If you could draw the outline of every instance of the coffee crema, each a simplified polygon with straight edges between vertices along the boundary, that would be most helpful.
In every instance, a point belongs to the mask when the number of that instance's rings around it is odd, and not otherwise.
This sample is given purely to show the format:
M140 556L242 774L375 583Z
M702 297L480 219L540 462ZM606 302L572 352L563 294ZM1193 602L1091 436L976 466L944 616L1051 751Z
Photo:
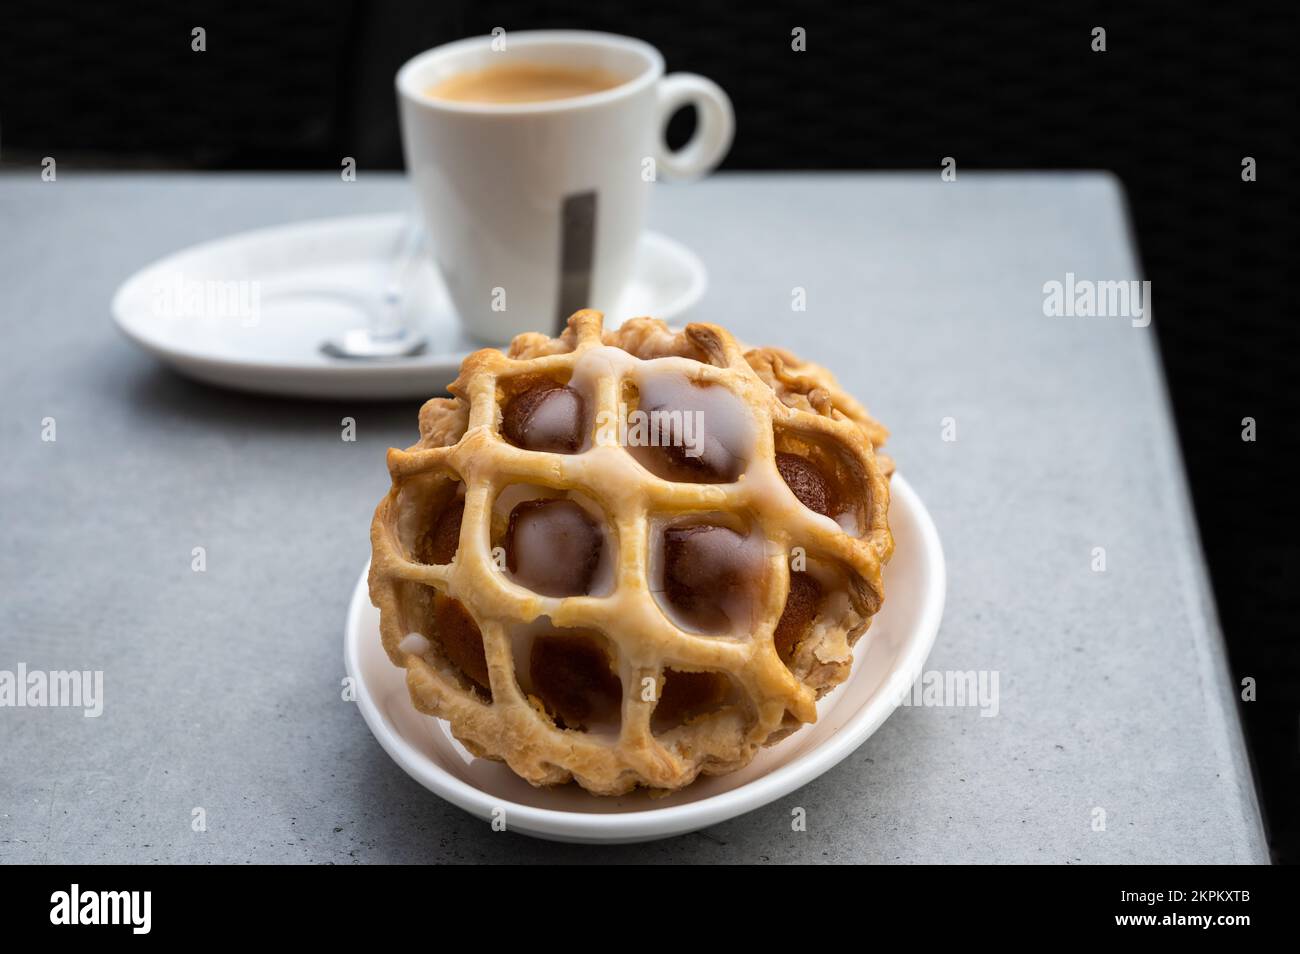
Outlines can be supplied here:
M532 63L495 66L457 74L427 88L424 94L433 99L461 102L493 104L526 103L565 99L588 95L614 88L625 82L624 78L600 68L580 68Z

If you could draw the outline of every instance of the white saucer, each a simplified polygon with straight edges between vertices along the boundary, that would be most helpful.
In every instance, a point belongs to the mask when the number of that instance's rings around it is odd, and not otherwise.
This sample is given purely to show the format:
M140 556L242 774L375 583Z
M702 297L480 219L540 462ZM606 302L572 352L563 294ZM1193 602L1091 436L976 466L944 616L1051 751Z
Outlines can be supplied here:
M891 479L890 525L896 541L895 554L885 573L886 601L857 647L851 677L819 702L819 720L760 753L748 767L728 775L701 778L683 791L654 799L642 791L611 799L593 796L574 785L535 789L498 762L474 758L452 737L445 722L419 713L410 702L403 671L392 664L381 647L378 612L369 601L365 571L357 584L349 610L345 638L345 665L355 682L361 714L383 747L407 773L427 788L487 823L503 808L506 828L545 839L584 843L624 843L646 841L690 832L756 809L813 780L848 756L884 722L919 675L937 634L945 599L945 565L938 533L922 501L900 475Z
M378 298L403 236L407 216L396 213L319 220L252 231L193 246L151 264L126 280L115 293L111 308L118 326L133 341L180 372L206 382L242 390L314 398L422 398L438 394L455 378L464 355L482 345L463 335L443 285L428 256L418 262L404 301L409 319L430 340L426 352L413 357L383 361L359 361L329 357L318 350L324 339L365 324L364 315L347 299L362 295ZM642 236L632 278L618 306L606 316L609 328L632 316L649 315L667 320L680 316L702 298L707 282L704 266L688 248L656 232ZM196 292L205 296L197 307L192 297L181 318L169 304Z

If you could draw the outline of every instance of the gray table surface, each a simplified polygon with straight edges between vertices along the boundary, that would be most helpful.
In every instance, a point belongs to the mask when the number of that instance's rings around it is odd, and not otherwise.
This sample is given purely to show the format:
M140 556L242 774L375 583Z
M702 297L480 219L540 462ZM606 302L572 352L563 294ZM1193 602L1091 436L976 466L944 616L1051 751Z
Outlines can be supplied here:
M641 846L575 847L495 832L419 787L388 758L340 690L344 610L368 551L368 518L388 483L383 451L413 440L418 402L329 404L254 398L191 384L137 351L112 328L107 305L117 284L153 259L193 242L289 220L404 208L407 186L391 175L169 175L87 176L61 165L55 184L30 175L0 177L0 378L3 465L0 469L0 669L103 669L106 709L94 720L69 709L0 708L0 862L838 861L1264 862L1261 824L1159 370L1153 330L1122 321L1044 318L1042 283L1071 273L1096 280L1140 278L1118 181L1103 174L969 175L944 185L936 175L730 175L657 190L651 225L693 246L710 268L710 290L695 314L828 365L894 431L888 447L938 523L950 569L946 616L927 669L998 671L1001 693L996 718L969 707L904 707L838 768L776 803L700 833ZM342 416L358 420L358 441L340 441ZM806 288L807 312L791 314L793 287ZM207 572L191 572L193 547L206 547ZM791 831L792 807L807 810L808 831ZM44 417L57 419L57 442L40 440ZM955 418L957 441L942 440L941 420ZM1106 572L1090 568L1096 546L1106 548ZM204 809L207 831L192 831L193 809Z

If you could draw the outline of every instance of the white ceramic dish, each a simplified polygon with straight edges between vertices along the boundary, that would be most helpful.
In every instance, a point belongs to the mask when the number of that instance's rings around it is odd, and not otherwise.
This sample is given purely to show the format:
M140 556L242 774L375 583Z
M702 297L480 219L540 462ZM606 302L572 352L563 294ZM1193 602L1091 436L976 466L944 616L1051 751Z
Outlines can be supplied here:
M379 642L378 611L370 604L364 571L352 596L345 637L345 664L356 685L358 705L365 720L385 750L418 782L486 823L503 810L506 828L549 840L589 843L629 843L678 835L724 821L778 799L832 768L862 744L886 719L921 672L939 628L945 597L945 565L938 533L922 501L900 475L891 482L890 524L896 540L895 554L885 573L886 604L858 645L850 678L820 701L819 720L760 753L748 767L728 775L701 778L682 792L655 799L640 791L622 797L598 798L573 785L534 789L500 763L472 757L451 735L445 722L420 714L409 701L404 671L392 665Z
M426 398L442 391L455 377L464 356L481 345L464 336L441 281L427 254L415 266L402 304L409 321L428 338L428 350L414 357L381 361L359 361L330 357L318 350L325 339L365 324L365 314L352 302L379 298L404 235L407 217L398 213L317 220L246 232L187 248L149 265L126 280L113 296L112 313L119 327L131 340L181 373L212 384L248 391L314 398ZM688 248L656 232L642 234L632 278L617 308L606 317L609 328L632 316L651 315L668 321L683 316L703 295L707 282L704 266ZM171 305L187 300L182 318Z

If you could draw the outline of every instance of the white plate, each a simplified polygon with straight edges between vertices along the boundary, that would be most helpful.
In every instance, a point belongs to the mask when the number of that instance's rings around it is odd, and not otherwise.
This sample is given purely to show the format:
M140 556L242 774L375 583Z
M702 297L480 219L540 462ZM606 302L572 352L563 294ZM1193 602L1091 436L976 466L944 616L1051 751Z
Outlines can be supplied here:
M587 843L629 843L679 835L723 821L778 799L830 769L855 750L883 723L921 672L939 628L945 597L945 566L938 534L924 504L901 476L891 480L890 524L896 541L895 554L885 573L886 601L867 633L858 643L850 679L818 702L819 719L772 747L762 750L749 766L726 776L702 777L683 791L654 799L639 790L627 796L604 798L588 794L575 785L535 789L498 762L474 758L452 737L445 722L419 713L410 702L403 670L391 664L380 642L378 611L370 604L364 571L352 597L345 637L345 664L355 681L361 714L383 747L407 773L427 788L487 823L501 809L508 829L551 840Z
M252 231L192 246L149 265L126 280L113 296L112 311L119 328L134 342L180 372L206 382L241 390L316 398L425 398L441 392L456 376L463 356L482 345L463 335L443 285L429 256L420 257L404 299L409 321L430 339L426 353L409 358L378 362L331 358L318 350L324 339L365 324L365 316L349 301L361 296L379 297L404 234L406 216L396 213L319 220ZM633 316L649 315L667 320L681 316L703 296L707 281L704 266L688 248L656 232L642 236L632 278L618 306L606 318L610 328Z

